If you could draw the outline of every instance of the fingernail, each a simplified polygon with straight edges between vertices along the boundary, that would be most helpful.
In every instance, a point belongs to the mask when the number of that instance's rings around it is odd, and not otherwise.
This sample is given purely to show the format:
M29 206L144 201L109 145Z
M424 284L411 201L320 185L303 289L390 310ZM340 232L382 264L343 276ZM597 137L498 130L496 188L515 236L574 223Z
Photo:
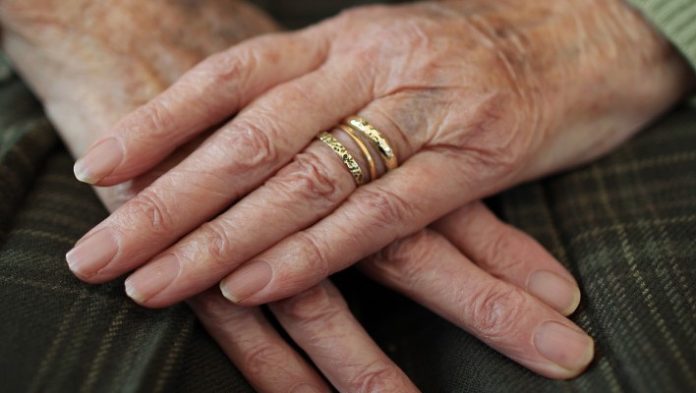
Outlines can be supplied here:
M113 233L110 228L104 228L87 237L82 239L75 247L66 254L66 260L71 271L80 277L88 278L94 275L111 261L118 251L118 246Z
M580 331L554 321L547 321L537 328L534 338L535 345L539 353L549 360L561 367L571 371L579 371L585 368L590 362L594 355L594 343L591 337Z
M264 261L255 261L240 268L227 278L221 282L220 286L222 294L231 301L237 303L249 297L263 289L270 281L272 276L272 270L270 265Z
M291 392L292 393L319 393L319 390L316 389L310 385L306 384L302 384L294 388Z
M148 264L131 275L125 282L125 290L127 295L138 303L142 303L158 294L173 282L179 274L180 270L180 266L179 259L174 255L167 255Z
M552 272L540 270L533 273L528 280L527 290L532 294L565 315L571 314L578 307L580 300L580 291L576 284Z
M89 149L85 156L77 161L74 166L74 173L77 179L85 183L94 184L108 175L119 165L123 158L123 149L121 144L116 138L112 137L99 142Z

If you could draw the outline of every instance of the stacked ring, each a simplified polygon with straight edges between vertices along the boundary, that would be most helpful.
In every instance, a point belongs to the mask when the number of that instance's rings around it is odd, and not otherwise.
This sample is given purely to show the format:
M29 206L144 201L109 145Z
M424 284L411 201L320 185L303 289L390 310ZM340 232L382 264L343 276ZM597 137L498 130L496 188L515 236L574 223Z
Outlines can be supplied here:
M387 171L395 169L398 165L398 161L394 150L386 137L366 120L357 116L351 116L345 120L342 124L338 124L336 128L344 132L354 143L360 151L369 167L370 181L377 179L378 173L375 159L371 151L377 151L382 159ZM347 148L335 137L331 134L324 131L316 137L330 147L341 160L353 177L358 186L365 184L367 181L365 174L359 163ZM369 141L375 150L369 149L364 139Z
M386 137L366 120L357 116L351 116L344 122L348 125L360 131L371 140L380 154L388 170L394 170L398 165L398 161L394 150Z
M368 164L369 168L370 176L370 180L375 180L377 177L377 169L374 158L372 156L369 149L360 137L356 133L352 128L343 124L337 126L346 133L355 143L361 151Z
M347 168L355 180L356 184L360 185L364 184L365 180L361 167L355 159L340 141L337 140L334 136L327 132L321 132L318 137L323 142L329 146L339 157Z

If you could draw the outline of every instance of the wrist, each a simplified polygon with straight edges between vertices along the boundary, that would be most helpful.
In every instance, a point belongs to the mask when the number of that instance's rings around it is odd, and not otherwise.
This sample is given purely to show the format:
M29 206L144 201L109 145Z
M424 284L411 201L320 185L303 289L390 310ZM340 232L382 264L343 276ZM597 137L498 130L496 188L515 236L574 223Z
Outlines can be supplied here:
M527 126L543 135L524 177L531 178L586 162L609 151L683 98L694 86L693 71L682 57L641 15L622 0L590 0L566 2L551 0L537 0L529 2L445 2L465 15L465 19L486 37L495 48L501 61L507 64L511 78L523 93L518 110L529 112Z

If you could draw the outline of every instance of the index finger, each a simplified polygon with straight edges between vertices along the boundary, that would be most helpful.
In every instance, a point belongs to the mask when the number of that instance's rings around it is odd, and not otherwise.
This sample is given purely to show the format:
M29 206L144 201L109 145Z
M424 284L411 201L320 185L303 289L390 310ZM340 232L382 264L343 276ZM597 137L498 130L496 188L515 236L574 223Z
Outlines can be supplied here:
M167 90L117 123L108 135L96 141L83 157L76 162L74 169L76 177L83 182L105 186L119 183L144 173L167 156L176 148L197 134L229 117L268 89L272 87L310 72L320 66L324 59L327 45L325 41L316 37L326 37L325 33L310 35L311 29L301 32L272 34L255 38L206 59L183 76Z
M173 242L252 190L276 171L312 140L316 131L330 127L340 116L367 102L370 93L367 85L349 67L337 69L329 64L318 70L276 87L251 104L232 121L212 135L191 155L125 204L81 239L66 256L70 269L85 281L104 282L140 265ZM172 265L170 269L159 271L156 276L177 277L182 271ZM225 248L226 239L211 232L212 246ZM316 110L331 100L333 105L325 110ZM337 94L351 86L353 94ZM202 276L189 277L193 283ZM225 268L222 264L217 269Z

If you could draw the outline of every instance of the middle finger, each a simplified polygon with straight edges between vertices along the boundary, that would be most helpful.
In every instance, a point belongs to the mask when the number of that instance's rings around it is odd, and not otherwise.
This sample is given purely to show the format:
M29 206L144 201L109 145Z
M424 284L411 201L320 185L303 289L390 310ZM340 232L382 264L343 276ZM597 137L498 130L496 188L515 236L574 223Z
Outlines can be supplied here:
M134 273L126 282L127 293L140 304L152 307L166 306L186 298L211 286L245 262L292 234L302 230L331 213L339 205L356 189L355 181L332 150L319 141L316 141L277 174L224 213L199 228L162 253L151 262ZM226 296L237 303L257 291L270 281L271 271L266 264L253 264L239 269L245 278L222 286ZM285 255L287 259L293 261L292 268L300 275L319 281L331 273L331 267L310 258L294 258L290 255ZM402 160L411 154L411 146L395 135L389 135L392 144ZM356 152L357 148L345 132L335 129L333 133L349 151ZM298 280L302 286L285 288L287 292L297 292L307 288ZM361 167L365 169L364 155L355 154L356 159L363 158ZM387 168L381 167L379 172L384 172Z
M324 216L352 192L355 187L354 181L339 161L332 157L333 152L315 141L306 151L301 153L275 176L213 220L204 224L169 248L130 276L126 282L127 293L140 304L152 307L162 307L184 299L213 285L228 273L245 261L281 240L289 233L294 233ZM244 281L237 290L253 289L266 272L261 271L254 275L255 279ZM169 271L179 272L175 276L159 273Z
M369 89L358 73L352 72L352 67L330 67L326 65L315 72L277 87L260 98L227 125L215 133L195 152L180 164L120 208L81 239L66 257L71 270L83 280L95 283L107 281L143 263L184 234L190 231L242 195L248 192L290 159L310 141L318 129L328 128L344 115L365 104L369 99ZM333 103L328 110L316 110L329 101ZM179 275L175 270L157 274ZM352 94L336 94L346 90L348 85Z
M377 345L354 317L337 289L327 280L297 296L270 304L271 309L278 320L297 344L305 350L307 354L332 384L341 392L415 393L419 391L409 379Z
M441 235L431 230L427 229L393 243L381 252L373 256L362 265L364 271L379 282L402 293L476 336L496 350L537 373L553 378L572 378L587 367L594 355L594 341L572 322L519 287L494 277L477 266Z

